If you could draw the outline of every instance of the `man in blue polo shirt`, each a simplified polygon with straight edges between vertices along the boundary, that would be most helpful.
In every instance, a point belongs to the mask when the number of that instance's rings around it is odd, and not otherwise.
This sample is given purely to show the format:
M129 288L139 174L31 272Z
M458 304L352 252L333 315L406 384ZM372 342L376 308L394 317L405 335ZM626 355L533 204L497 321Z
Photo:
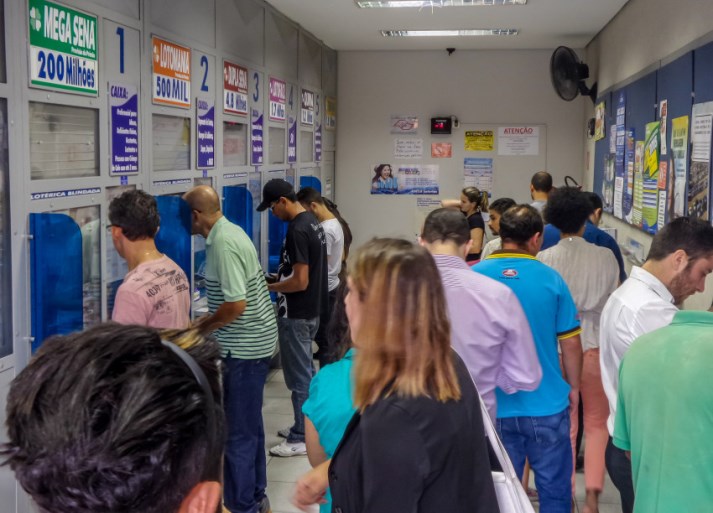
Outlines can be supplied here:
M500 232L504 249L495 252L472 268L476 271L497 280L511 288L520 302L530 325L543 375L540 386L532 392L520 392L508 395L497 389L497 430L521 479L526 457L535 473L535 483L540 497L540 513L570 513L571 507L572 448L569 433L570 428L569 409L578 400L580 376L582 365L581 331L577 310L566 283L556 271L534 258L542 243L543 221L538 211L530 205L518 205L506 211L500 219ZM562 353L561 364L558 352L558 344Z

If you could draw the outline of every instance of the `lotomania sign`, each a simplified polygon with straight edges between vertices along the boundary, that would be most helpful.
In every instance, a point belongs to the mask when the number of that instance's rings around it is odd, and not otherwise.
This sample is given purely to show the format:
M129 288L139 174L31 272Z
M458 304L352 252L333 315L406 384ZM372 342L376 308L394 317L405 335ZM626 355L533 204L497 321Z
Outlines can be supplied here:
M97 17L45 0L29 0L30 80L30 85L96 95L98 91L98 82Z
M191 106L190 92L191 70L191 49L186 47L175 44L157 37L152 36L152 103L187 108Z

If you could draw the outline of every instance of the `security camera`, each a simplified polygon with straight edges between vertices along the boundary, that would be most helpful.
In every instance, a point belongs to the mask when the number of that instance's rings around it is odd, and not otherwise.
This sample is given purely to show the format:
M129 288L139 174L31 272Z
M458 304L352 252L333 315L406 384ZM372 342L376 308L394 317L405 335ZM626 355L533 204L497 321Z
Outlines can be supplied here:
M455 52L456 49L454 48L446 48L446 52L447 51L449 56L454 52Z

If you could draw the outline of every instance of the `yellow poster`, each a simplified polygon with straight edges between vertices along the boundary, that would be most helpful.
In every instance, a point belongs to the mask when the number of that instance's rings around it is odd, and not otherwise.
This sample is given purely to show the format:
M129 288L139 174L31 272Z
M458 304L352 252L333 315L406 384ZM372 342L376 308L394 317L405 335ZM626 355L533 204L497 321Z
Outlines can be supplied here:
M494 147L494 131L490 130L479 130L475 131L465 131L465 151L493 151Z

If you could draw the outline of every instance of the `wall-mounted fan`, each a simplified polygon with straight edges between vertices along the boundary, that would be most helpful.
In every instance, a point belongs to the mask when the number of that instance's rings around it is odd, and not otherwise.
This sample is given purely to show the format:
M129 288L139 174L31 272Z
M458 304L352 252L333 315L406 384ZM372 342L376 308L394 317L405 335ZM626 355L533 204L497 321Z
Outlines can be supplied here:
M581 61L575 52L570 48L564 46L560 46L553 52L550 63L551 79L555 90L560 97L567 101L572 101L580 94L590 97L595 103L597 92L597 84L595 83L591 89L587 87L585 81L589 76L589 69L587 65Z

